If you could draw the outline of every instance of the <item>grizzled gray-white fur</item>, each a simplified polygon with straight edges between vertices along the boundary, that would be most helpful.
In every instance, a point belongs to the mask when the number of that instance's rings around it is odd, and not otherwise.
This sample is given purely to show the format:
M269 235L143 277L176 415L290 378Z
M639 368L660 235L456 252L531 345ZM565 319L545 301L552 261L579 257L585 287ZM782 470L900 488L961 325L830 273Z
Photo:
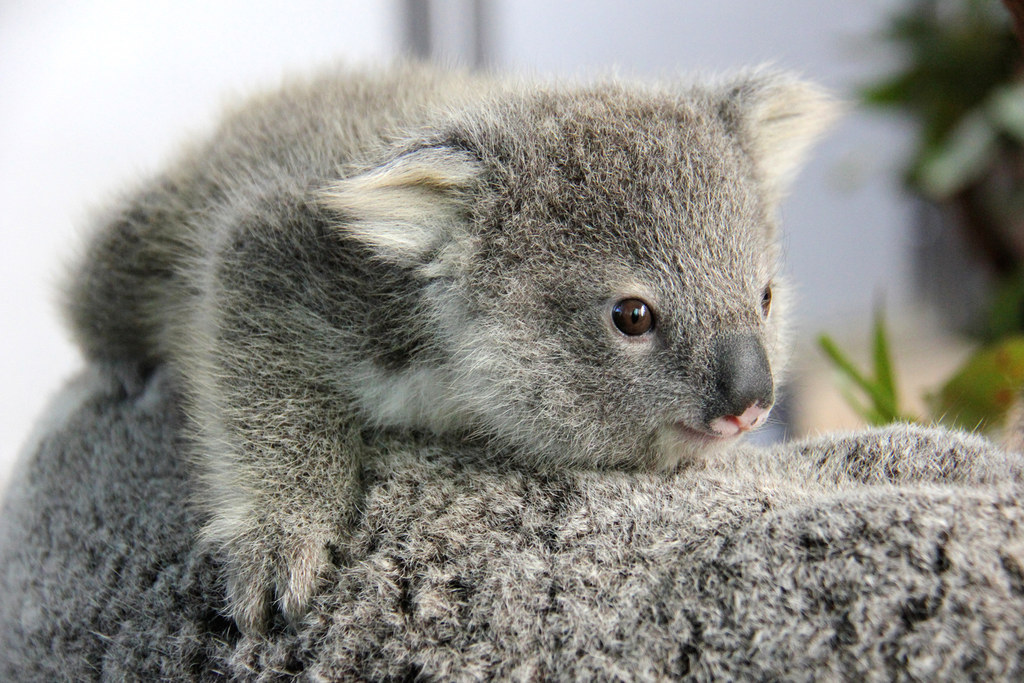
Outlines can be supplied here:
M352 530L365 506L364 480L387 439L473 453L534 472L565 468L667 470L700 462L764 421L773 403L777 376L785 364L785 289L779 279L775 217L778 201L834 107L818 89L785 74L757 69L712 82L645 85L617 82L542 85L410 66L370 72L332 71L249 101L230 114L210 138L192 145L170 168L138 186L107 213L69 286L66 307L79 342L92 359L113 365L168 366L183 392L193 453L203 482L193 497L206 510L202 536L225 553L231 613L245 632L260 632L277 609L293 622L302 618L333 567L349 562Z
M709 455L703 465L666 472L603 471L563 468L535 474L433 443L416 446L403 437L385 441L365 471L363 515L351 534L349 565L328 572L329 581L299 622L261 634L243 634L224 614L224 570L212 548L194 543L202 521L196 509L181 503L195 487L184 454L187 430L166 371L124 387L105 370L93 368L67 388L51 408L14 474L0 511L0 679L14 681L96 680L417 681L1006 680L1024 679L1024 491L1021 454L1002 452L984 439L941 430L896 426L761 448L740 446Z

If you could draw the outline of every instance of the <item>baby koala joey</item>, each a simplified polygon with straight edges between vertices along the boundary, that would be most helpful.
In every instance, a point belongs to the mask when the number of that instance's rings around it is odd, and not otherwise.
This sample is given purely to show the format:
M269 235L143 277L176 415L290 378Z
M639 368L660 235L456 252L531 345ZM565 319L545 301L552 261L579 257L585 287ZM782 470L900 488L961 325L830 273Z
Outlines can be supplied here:
M344 562L346 532L357 519L361 467L383 447L373 434L448 445L482 444L510 466L666 469L690 463L766 422L785 361L785 288L778 275L776 207L809 147L831 117L833 105L820 90L787 74L758 68L713 81L642 84L613 80L568 84L535 83L413 66L362 72L333 70L252 99L230 113L212 136L187 148L165 171L138 185L106 212L66 292L67 312L80 344L96 361L167 367L181 388L206 522L203 534L224 556L231 613L245 632L261 632L276 613L299 620L334 564Z

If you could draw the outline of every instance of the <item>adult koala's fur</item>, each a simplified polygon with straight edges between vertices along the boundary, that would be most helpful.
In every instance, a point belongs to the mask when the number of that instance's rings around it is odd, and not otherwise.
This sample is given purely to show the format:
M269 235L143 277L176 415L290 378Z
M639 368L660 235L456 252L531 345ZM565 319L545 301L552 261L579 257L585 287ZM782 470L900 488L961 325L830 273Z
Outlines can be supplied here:
M544 86L407 67L367 73L332 72L249 102L227 118L216 133L124 199L108 216L72 279L67 309L80 344L101 362L170 366L186 396L195 454L205 480L198 498L209 514L204 536L226 550L232 615L247 632L265 628L272 599L290 620L303 614L329 566L345 560L346 535L360 507L360 473L382 437L441 443L468 458L500 458L524 467L667 468L696 459L764 419L773 400L774 377L785 364L784 293L776 275L775 209L805 150L831 114L828 100L815 88L786 75L757 69L713 84L641 86L615 82ZM634 334L624 334L618 315L632 316Z

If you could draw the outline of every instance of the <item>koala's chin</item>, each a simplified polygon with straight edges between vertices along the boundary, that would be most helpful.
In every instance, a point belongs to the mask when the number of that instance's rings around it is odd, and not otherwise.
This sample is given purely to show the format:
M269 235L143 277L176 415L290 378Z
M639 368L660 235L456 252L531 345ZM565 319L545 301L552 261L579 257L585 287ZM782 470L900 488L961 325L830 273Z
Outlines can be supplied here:
M676 469L677 467L701 463L708 457L736 443L743 436L743 432L738 431L734 434L724 435L692 428L680 422L670 422L658 429L654 441L654 461L651 468L664 471Z

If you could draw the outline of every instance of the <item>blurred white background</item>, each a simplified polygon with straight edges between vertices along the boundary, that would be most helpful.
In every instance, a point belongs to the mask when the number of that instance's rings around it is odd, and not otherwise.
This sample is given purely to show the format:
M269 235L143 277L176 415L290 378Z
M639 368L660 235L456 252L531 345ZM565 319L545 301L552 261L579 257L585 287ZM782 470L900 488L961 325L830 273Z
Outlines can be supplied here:
M768 61L799 71L851 99L855 88L885 71L891 56L871 39L897 1L788 0L774 3L733 0L702 3L671 0L574 0L554 3L543 0L293 0L286 2L239 1L8 0L0 5L0 276L3 280L3 393L0 408L0 482L48 399L82 364L54 313L54 286L91 212L121 185L157 167L182 139L209 126L224 99L276 81L284 74L339 58L354 62L376 62L409 52L544 74L618 73L665 77L692 69L715 71ZM819 149L784 208L788 269L799 290L799 322L805 336L839 323L866 319L877 296L885 295L891 318L909 310L907 252L913 205L898 189L895 169L908 144L908 129L893 119L854 110Z

